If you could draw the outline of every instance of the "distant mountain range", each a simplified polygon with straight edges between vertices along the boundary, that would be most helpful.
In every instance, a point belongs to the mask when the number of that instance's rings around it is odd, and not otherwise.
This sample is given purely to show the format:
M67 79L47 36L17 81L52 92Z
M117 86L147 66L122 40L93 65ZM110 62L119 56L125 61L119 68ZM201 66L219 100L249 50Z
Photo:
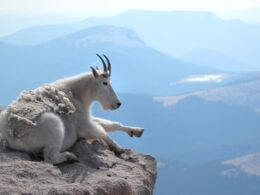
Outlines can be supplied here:
M129 28L135 31L149 45L169 55L179 57L193 52L204 51L205 56L208 51L215 51L225 56L223 60L219 59L218 62L226 62L230 63L230 59L232 59L231 64L223 65L219 65L226 71L237 62L235 71L254 70L259 70L260 56L257 54L260 49L260 25L248 24L238 20L224 20L211 13L207 12L178 11L170 12L161 12L136 10L127 12L108 18L90 18L84 21L66 24L52 25L34 27L20 31L14 34L1 38L1 41L16 44L37 44L89 27L103 24L120 26ZM201 53L200 61L203 61L203 53Z
M247 65L245 62L244 64L239 61L220 52L215 51L211 50L196 50L196 51L186 54L178 58L182 60L188 62L202 65L216 69L223 70L231 72L238 71L247 71L248 69Z
M95 53L104 53L111 59L113 71L112 78L114 85L118 91L130 93L149 94L177 94L176 90L172 88L171 83L175 82L192 74L204 74L217 73L220 72L209 68L180 61L164 54L148 46L132 31L126 28L110 26L99 26L79 31L38 45L28 46L20 46L3 43L0 43L0 51L1 75L0 79L2 95L0 98L2 104L9 102L23 89L32 89L43 83L54 81L63 77L78 74L83 72L90 71L90 66L101 64ZM179 90L185 90L185 86L184 88Z
M183 100L190 97L200 97L206 101L217 102L221 102L230 106L234 106L245 107L251 109L255 111L260 112L260 72L256 73L251 73L247 75L243 75L240 79L240 82L238 78L236 82L222 87L205 90L188 93L176 96L160 97L156 97L155 99L160 102L167 107L176 105Z
M259 169L259 154L252 154L229 160L224 163L220 161L216 161L202 164L188 164L177 162L161 161L158 168L159 172L157 183L154 194L159 195L177 194L188 195L209 195L207 194L214 195L258 195L260 190L260 177L253 173L257 173L258 171L254 169Z
M66 23L71 22L76 20L74 19L55 14L5 14L0 14L0 21L1 25L0 36L6 36L12 33L14 33L22 29L29 28L33 26L40 25L46 25Z

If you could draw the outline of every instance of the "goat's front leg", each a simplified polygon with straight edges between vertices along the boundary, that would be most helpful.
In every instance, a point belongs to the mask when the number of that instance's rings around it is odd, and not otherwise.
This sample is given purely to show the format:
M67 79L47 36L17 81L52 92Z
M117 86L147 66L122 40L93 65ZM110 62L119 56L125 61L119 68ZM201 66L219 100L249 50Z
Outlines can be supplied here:
M94 122L95 122L102 126L107 132L120 131L126 132L130 137L134 137L133 136L137 137L141 137L143 133L144 129L139 127L136 127L126 126L118 122L116 122L104 119L98 118L94 117L96 118L93 118Z

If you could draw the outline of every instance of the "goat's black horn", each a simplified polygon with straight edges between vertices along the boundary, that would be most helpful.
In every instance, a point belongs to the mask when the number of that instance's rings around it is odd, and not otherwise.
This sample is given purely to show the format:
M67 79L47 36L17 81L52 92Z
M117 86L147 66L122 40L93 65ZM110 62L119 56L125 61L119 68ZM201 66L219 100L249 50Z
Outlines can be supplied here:
M109 76L111 75L111 64L107 56L103 54L103 55L107 62L108 66Z
M108 72L106 71L108 70L105 62L102 57L98 54L96 54L100 59L102 62L104 70L104 72Z

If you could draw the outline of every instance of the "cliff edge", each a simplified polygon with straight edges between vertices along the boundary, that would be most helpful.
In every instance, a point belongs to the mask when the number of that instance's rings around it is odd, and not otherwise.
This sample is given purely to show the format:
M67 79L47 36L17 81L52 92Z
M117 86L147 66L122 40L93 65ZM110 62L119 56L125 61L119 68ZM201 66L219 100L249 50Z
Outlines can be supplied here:
M83 194L88 195L148 195L152 194L156 178L156 160L152 156L140 154L128 150L120 157L115 156L114 153L109 150L107 146L100 142L90 144L83 140L75 144L71 150L79 157L80 162L66 163L56 166L37 160L33 156L23 153L9 150L1 144L0 149L0 194L8 195L9 194L45 194L56 195L75 194L79 195Z

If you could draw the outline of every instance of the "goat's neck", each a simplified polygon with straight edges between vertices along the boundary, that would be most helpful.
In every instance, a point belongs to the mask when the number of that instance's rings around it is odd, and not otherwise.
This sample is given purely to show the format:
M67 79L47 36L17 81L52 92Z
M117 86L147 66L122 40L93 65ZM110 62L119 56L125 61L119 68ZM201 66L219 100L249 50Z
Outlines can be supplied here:
M89 115L91 114L90 112L92 104L95 100L95 95L94 90L95 86L94 79L92 75L93 74L83 74L78 76L69 78L65 80L61 81L57 83L58 85L56 86L63 88L63 90L67 91L71 91L73 95L77 100L81 102L82 105L86 108Z

